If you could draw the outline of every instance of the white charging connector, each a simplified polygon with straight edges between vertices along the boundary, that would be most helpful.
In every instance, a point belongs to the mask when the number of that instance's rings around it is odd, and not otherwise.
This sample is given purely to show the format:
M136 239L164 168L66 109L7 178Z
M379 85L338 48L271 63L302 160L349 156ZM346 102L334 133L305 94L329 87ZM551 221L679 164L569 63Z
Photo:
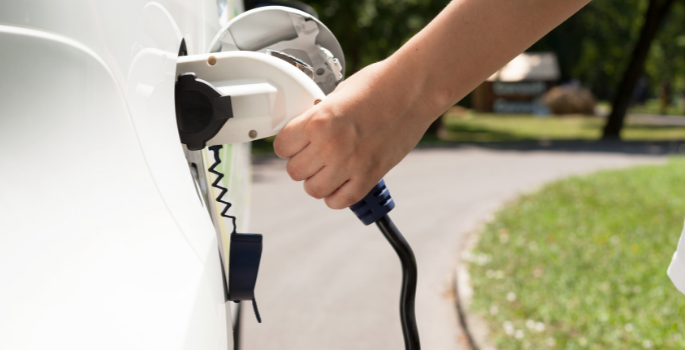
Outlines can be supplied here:
M330 30L313 16L302 11L280 6L268 6L243 13L230 21L217 33L209 47L212 53L179 57L177 65L176 111L181 141L192 150L198 150L208 146L246 142L275 135L291 120L306 111L334 90L344 78L345 65L344 56L340 45Z
M283 60L261 53L242 51L233 51L208 54L179 57L177 67L178 80L176 89L177 117L181 139L190 149L201 149L207 146L245 142L276 135L289 121L305 112L317 103L325 98L325 94L314 81L299 69ZM190 74L192 79L181 79Z

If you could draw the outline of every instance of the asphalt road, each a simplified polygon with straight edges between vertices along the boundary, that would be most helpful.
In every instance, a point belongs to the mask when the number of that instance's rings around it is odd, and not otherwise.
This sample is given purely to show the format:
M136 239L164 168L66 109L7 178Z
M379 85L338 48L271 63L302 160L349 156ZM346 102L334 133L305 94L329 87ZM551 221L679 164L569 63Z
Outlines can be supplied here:
M244 308L241 350L404 349L398 313L401 272L398 258L375 226L364 227L349 210L334 211L305 194L300 183L292 182L285 171L285 161L270 158L255 163L251 221L253 232L264 234L265 247L256 293L263 321L262 325L256 322L249 304ZM466 349L466 340L459 327L452 287L455 264L464 235L473 230L499 207L520 193L534 190L546 182L573 174L583 174L601 169L624 167L642 163L664 162L665 156L648 152L621 151L621 146L606 151L530 150L503 150L463 147L451 149L430 149L416 150L386 176L386 182L397 205L391 216L413 248L419 265L419 279L416 308L423 350Z

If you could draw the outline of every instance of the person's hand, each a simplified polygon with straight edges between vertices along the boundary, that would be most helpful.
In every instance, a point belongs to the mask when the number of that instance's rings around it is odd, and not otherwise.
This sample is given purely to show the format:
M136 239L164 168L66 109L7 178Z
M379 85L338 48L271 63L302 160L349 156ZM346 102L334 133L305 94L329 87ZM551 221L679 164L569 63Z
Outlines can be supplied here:
M308 194L319 199L323 198L329 207L337 209L348 207L363 198L372 187L416 145L427 128L442 112L465 96L487 78L561 22L586 4L590 0L569 0L563 1L531 0L521 1L499 0L482 1L472 0L454 0L434 20L386 60L367 67L346 81L322 102L286 125L274 141L274 149L279 157L288 158L287 171L295 181L305 181L304 187Z
M304 181L305 191L314 198L323 199L330 208L337 209L345 208L361 200L382 177L397 164L413 149L435 117L427 118L419 117L424 112L419 97L422 88L416 84L408 84L411 72L392 71L393 66L385 61L367 67L349 78L322 102L288 123L274 141L275 153L282 158L290 158L287 164L287 172L294 181Z

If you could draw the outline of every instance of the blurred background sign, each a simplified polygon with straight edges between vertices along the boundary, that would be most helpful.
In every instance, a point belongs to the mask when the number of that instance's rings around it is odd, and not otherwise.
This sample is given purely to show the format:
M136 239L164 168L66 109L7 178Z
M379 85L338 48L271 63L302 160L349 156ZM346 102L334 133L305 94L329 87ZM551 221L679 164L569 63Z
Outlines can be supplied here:
M475 111L480 112L513 113L544 113L548 110L541 101L542 97L560 77L560 72L556 54L551 52L537 53L522 53L494 74L474 90L472 94L472 106Z

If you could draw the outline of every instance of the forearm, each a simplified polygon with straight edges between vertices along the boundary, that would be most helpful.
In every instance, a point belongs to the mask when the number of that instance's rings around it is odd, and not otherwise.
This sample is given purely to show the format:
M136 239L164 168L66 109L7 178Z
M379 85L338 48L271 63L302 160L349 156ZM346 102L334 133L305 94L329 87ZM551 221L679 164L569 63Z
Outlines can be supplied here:
M324 198L329 207L338 209L348 207L362 198L384 175L404 158L419 141L427 128L448 107L457 102L493 73L589 1L585 0L453 0L440 15L392 56L381 62L368 66L345 81L326 99L286 125L274 142L275 153L284 158L289 158L287 170L293 180L305 182L305 189L313 198Z
M526 49L589 2L589 0L453 0L433 21L393 55L384 62L388 71L404 76L406 82L411 82L406 96L412 96L421 110L415 117L427 119L428 124L446 109L460 100L497 70Z

